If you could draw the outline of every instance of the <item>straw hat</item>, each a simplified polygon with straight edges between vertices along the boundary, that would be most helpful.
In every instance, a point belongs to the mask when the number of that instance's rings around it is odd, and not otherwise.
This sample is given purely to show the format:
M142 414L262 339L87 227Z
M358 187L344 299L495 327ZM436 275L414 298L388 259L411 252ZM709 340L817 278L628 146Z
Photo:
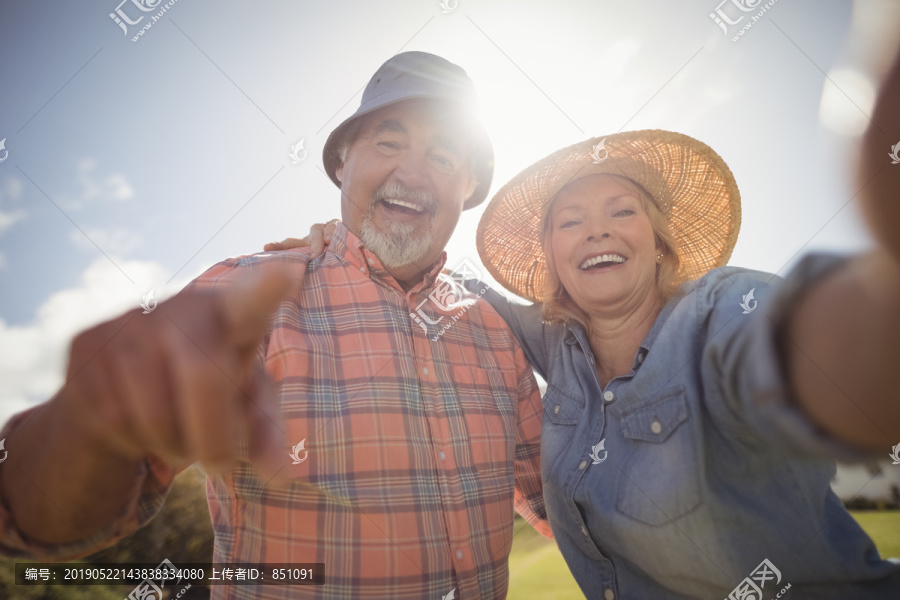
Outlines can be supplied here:
M542 220L556 194L571 181L592 174L611 174L627 177L646 190L668 218L671 230L678 244L678 252L681 262L680 273L688 279L694 279L728 262L737 239L741 221L740 196L734 177L722 158L702 142L682 134L659 130L644 130L614 134L581 142L557 151L530 166L509 181L489 202L478 226L476 237L478 251L486 268L499 283L517 295L541 303L545 276L544 257L540 241Z

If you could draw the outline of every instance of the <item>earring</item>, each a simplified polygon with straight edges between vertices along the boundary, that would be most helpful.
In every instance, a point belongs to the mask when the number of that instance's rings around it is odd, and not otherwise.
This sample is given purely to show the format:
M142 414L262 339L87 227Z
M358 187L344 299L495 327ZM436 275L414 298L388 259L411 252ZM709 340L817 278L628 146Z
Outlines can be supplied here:
M664 258L664 254L658 254L657 257L657 262L662 262L660 261Z

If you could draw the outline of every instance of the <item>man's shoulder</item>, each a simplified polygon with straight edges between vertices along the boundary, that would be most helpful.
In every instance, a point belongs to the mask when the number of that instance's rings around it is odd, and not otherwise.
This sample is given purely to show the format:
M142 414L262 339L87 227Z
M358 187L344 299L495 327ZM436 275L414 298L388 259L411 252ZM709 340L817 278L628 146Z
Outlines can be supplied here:
M207 269L190 283L188 287L208 287L227 284L240 275L244 269L258 267L275 262L296 264L305 267L310 261L308 248L299 248L290 250L273 252L263 252L228 258L217 263Z

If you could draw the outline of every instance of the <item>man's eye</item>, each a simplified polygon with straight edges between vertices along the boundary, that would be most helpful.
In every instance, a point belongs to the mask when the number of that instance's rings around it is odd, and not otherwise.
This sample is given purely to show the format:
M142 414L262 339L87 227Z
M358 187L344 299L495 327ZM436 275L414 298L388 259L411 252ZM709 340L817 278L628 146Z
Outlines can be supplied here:
M393 150L395 150L399 149L399 144L389 141L380 141L382 142L378 142L378 145L385 148Z
M452 160L440 155L435 155L433 159L438 164L443 168L447 169L451 169L455 168L455 164Z

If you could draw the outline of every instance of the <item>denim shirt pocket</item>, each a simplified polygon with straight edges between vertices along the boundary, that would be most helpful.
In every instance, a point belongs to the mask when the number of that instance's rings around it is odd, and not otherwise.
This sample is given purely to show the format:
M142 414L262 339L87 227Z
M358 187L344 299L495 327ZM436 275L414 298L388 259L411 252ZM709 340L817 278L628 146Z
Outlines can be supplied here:
M577 393L550 383L542 399L543 405L543 419L541 439L541 456L545 481L550 470L563 455L566 448L573 439L577 423L583 418L585 403L584 399Z
M691 425L690 413L684 388L679 387L667 390L657 397L634 406L626 406L620 413L620 424L628 454L624 461L619 478L616 507L619 512L633 519L652 526L659 526L672 522L697 508L702 502L695 434Z

